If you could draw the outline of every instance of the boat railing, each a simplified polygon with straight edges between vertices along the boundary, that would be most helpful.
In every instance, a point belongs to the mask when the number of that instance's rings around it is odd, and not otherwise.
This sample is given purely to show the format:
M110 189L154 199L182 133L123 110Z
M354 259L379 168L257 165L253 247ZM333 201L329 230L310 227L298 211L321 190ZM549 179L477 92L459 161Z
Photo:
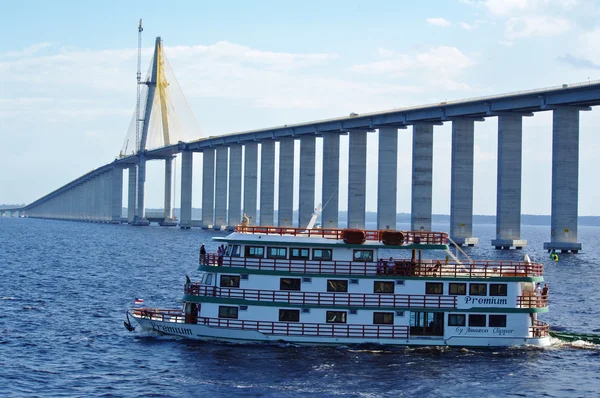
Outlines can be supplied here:
M269 271L280 271L292 273L307 274L358 275L366 276L373 275L404 277L465 278L518 277L526 277L543 276L543 264L537 263L497 260L475 260L470 264L451 263L444 260L425 260L419 261L408 259L393 259L393 261L366 262L344 261L302 260L226 257L220 260L215 256L209 255L207 265L211 265Z
M185 317L182 310L165 309L157 308L136 308L132 310L133 315L138 317L145 318L152 320L167 322L181 323L185 323Z
M307 237L317 237L340 240L344 239L344 233L345 229L333 228L320 228L312 229L289 227L263 226L252 226L236 225L236 232L252 234ZM419 231L401 231L404 239L402 244L417 244L440 245L448 244L448 234L443 232ZM365 234L366 241L382 241L385 233L389 230L362 230Z
M365 307L418 308L456 308L457 300L455 296L433 295L409 295L388 293L372 294L366 294L338 292L316 292L282 291L247 289L208 286L195 283L186 284L184 290L186 294L190 295L218 297L222 298L274 302L283 302L296 305L350 306Z
M547 306L547 296L525 295L521 296L517 296L517 308L543 308Z
M545 322L537 320L534 320L533 325L529 329L530 334L534 337L545 337L549 336L549 325Z
M396 325L358 325L335 323L322 324L316 323L302 323L280 322L258 321L216 318L210 318L198 317L198 324L204 324L205 326L257 331L264 334L273 335L296 336L340 337L351 338L358 338L362 339L367 338L378 339L382 338L395 339L409 339L409 327Z

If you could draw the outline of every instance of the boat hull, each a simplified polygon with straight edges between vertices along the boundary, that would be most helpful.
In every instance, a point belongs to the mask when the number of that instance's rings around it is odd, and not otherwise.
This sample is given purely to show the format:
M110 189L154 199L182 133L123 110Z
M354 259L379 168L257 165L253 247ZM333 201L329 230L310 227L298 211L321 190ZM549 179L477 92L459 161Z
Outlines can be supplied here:
M395 346L441 346L464 347L478 347L482 348L526 346L545 347L551 345L549 337L532 338L516 337L495 337L491 338L462 336L432 337L414 336L407 339L403 338L365 338L318 336L305 336L274 334L268 334L253 330L245 330L234 328L217 327L179 322L158 320L139 316L130 312L131 318L135 320L142 330L167 335L176 336L188 339L246 344L251 343L263 343L267 342L278 343L284 342L296 344L317 345L348 345L373 344Z

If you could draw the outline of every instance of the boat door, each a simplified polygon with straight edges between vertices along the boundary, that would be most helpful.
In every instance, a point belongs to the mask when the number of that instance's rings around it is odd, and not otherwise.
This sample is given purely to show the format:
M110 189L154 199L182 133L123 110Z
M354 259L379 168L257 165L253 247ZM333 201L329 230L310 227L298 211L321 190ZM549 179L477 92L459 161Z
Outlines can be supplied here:
M410 336L444 336L444 312L410 312Z
M199 308L199 304L193 303L185 303L184 305L185 323L192 324L196 324L197 322Z

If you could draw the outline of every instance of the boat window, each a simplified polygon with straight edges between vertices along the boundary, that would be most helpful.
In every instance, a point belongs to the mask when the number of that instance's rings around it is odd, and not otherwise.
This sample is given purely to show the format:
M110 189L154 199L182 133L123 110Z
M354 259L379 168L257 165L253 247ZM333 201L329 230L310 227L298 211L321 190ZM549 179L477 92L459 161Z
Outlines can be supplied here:
M229 257L239 257L240 255L240 245L228 245L226 249L226 253L225 255Z
M263 258L264 256L264 247L262 246L245 246L245 257L256 258Z
M466 326L466 316L463 314L449 314L448 319L448 326Z
M284 322L299 322L300 314L300 310L279 309L279 321Z
M212 273L208 273L207 275L206 273L205 282L203 282L207 285L212 285L213 274Z
M239 288L240 286L240 276L236 275L221 275L220 278L220 287L234 287Z
M276 259L286 259L287 255L287 250L286 248L274 247L268 247L267 250L267 258Z
M443 283L431 282L427 282L426 285L426 294L433 294L442 295L443 293Z
M237 319L238 317L238 307L228 306L219 306L219 318L224 318Z
M327 291L330 292L347 292L348 290L348 281L346 280L327 280Z
M489 315L489 327L506 327L506 315Z
M280 290L293 290L300 291L301 289L301 279L299 278L281 278L280 281Z
M473 296L486 296L487 294L487 285L485 284L475 283L471 283L469 286L469 294Z
M507 296L507 284L490 284L490 291L489 295L492 296Z
M452 295L466 295L466 283L449 283L449 294Z
M370 262L374 261L373 260L373 250L354 250L353 255L353 261Z
M469 314L469 326L472 327L485 327L486 325L486 315L484 314Z
M346 323L346 316L348 314L344 311L327 311L326 314L326 322L329 323Z
M373 315L373 324L393 324L394 322L394 313L392 312L374 312Z
M374 293L394 293L395 290L395 286L394 282L375 281L374 284Z
M308 260L309 258L309 252L310 252L308 248L304 249L302 248L291 248L290 251L290 258L293 259L303 259Z
M332 260L332 250L330 249L313 249L313 260L323 260L328 261Z

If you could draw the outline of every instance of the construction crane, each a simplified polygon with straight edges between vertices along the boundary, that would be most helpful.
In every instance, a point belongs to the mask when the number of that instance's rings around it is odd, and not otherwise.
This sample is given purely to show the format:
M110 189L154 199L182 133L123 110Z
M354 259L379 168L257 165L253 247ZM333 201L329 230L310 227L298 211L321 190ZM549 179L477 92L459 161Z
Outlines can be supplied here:
M140 122L142 121L140 118L140 105L141 87L140 89L141 81L141 56L142 34L143 29L142 26L142 19L140 18L138 29L138 39L137 78L137 89L136 112L136 151L139 151L140 147Z

